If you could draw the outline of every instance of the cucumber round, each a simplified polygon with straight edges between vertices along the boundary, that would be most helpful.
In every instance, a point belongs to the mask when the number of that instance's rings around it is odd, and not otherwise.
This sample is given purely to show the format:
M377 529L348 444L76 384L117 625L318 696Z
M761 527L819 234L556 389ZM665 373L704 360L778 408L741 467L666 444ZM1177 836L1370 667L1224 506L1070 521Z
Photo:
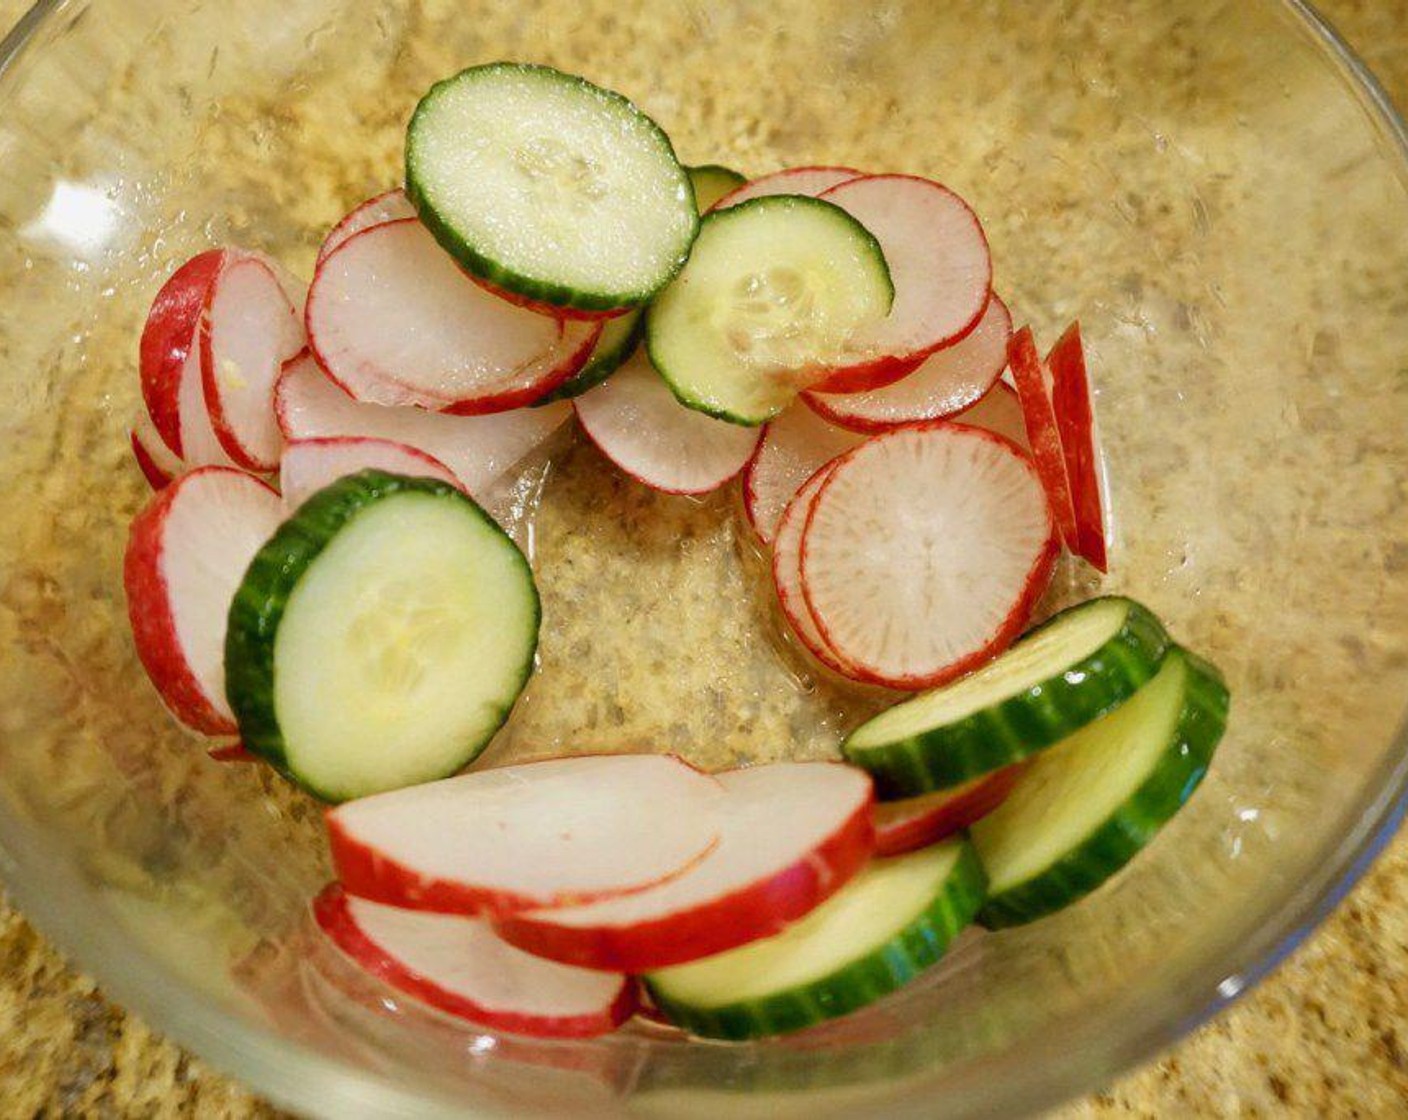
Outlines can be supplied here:
M883 252L875 238L844 210L822 200L778 194L705 215L689 263L646 311L646 344L653 363L685 406L740 424L758 425L780 412L826 368L846 360L849 342L862 328L885 317L895 294Z
M1168 653L1157 675L1121 706L1034 760L1001 807L972 827L972 840L990 880L989 896L979 920L991 929L1025 923L1063 908L1101 885L1138 853L1187 800L1202 779L1225 728L1230 696L1217 669L1177 646Z
M442 246L474 274L503 289L537 301L591 312L641 305L670 281L684 263L698 226L692 187L663 130L624 97L546 66L501 62L470 68L433 86L416 107L408 128L405 153L406 192L422 220Z
M445 777L475 758L506 718L532 670L540 619L539 601L529 564L510 537L462 491L442 481L364 470L318 491L291 515L252 560L230 607L225 653L227 691L243 743L314 795L332 803Z
M638 309L609 320L605 325L597 343L583 368L561 385L533 403L532 407L538 407L557 401L580 396L604 381L632 356L639 343L643 332L643 313Z
M694 191L697 209L702 214L708 210L720 199L747 182L747 178L738 172L723 166L710 164L686 167Z
M700 1036L728 1039L755 1038L797 1030L858 1009L897 989L941 959L952 939L972 921L984 898L984 874L969 843L952 840L905 856L873 861L834 896L781 934L708 958L648 974L644 979L655 1004L673 1023Z
M1171 643L1165 630L1150 611L1126 597L1098 598L1061 612L982 668L951 684L924 693L884 711L853 731L841 746L846 759L871 773L881 798L900 798L956 786L1020 761L1059 742L1128 699L1156 673Z

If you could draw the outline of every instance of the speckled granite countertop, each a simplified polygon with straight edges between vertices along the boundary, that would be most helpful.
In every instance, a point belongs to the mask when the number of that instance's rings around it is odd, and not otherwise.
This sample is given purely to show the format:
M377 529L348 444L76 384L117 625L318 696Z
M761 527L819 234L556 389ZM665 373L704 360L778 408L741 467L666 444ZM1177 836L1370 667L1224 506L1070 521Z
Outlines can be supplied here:
M1277 974L1230 1011L1152 1064L1094 1096L1068 1106L1059 1115L1365 1116L1408 1115L1408 841L1401 835L1329 922ZM0 903L0 1112L4 1116L262 1117L277 1113L107 1001L92 980L69 969L58 954L17 914ZM1321 5L1362 53L1400 103L1408 103L1408 0L1327 0Z

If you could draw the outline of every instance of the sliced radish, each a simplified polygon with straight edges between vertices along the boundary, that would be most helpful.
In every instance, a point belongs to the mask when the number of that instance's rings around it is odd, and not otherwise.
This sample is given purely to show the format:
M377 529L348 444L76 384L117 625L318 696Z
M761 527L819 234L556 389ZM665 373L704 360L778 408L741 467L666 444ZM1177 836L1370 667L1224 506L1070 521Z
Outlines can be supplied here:
M1014 765L977 778L956 787L910 798L876 803L874 813L876 854L882 856L897 855L936 843L961 831L992 811L1005 799L1015 785L1023 767Z
M976 215L962 199L942 185L914 176L882 175L854 179L825 191L820 197L848 211L875 236L883 249L896 292L889 315L863 337L852 340L856 360L832 371L812 388L822 392L852 392L877 388L894 382L917 368L934 351L957 342L978 325L991 295L992 265L987 241Z
M182 377L196 328L209 289L222 267L226 250L212 249L199 254L179 267L160 289L149 311L139 346L141 389L145 405L157 432L173 454L184 455L180 415L180 400Z
M1047 583L1059 543L1038 474L1026 454L1001 436L974 428L934 420L876 436L841 458L814 501L802 539L803 593L824 638L870 682L904 690L932 687L969 671L1007 646L1020 632Z
M667 755L599 755L547 760L469 774L345 803L327 813L332 856L340 881L352 894L393 905L451 913L501 913L519 909L565 905L639 890L678 875L706 854L718 840L721 787L714 779Z
M305 349L304 331L292 300L269 262L255 254L230 251L215 281L209 286L198 332L203 390L213 429L223 450L239 466L255 472L269 472L277 468L283 441L274 415L273 392L282 364Z
M619 468L650 488L673 494L701 494L719 488L745 468L758 445L761 431L723 421L682 406L656 371L642 348L605 382L573 401L577 416L589 439Z
M129 438L134 457L141 471L153 490L160 490L185 471L184 463L168 448L157 432L147 412L143 409L138 411L129 430Z
M198 326L196 336L193 341L183 368L179 388L179 418L183 461L190 467L215 466L245 469L228 454L219 440L208 406L204 389Z
M1061 540L1074 552L1078 543L1075 513L1063 449L1052 398L1050 372L1040 359L1030 326L1022 328L1011 340L1009 357L1031 452L1058 527Z
M219 746L211 747L207 752L208 757L214 761L231 764L240 763L255 763L261 761L260 757L249 751L240 740Z
M913 372L893 384L870 391L843 394L803 393L803 400L829 422L863 433L879 432L904 424L950 417L977 403L994 385L1006 365L1008 345L1012 331L1012 319L1006 305L994 295L976 328L958 342L934 352Z
M319 250L316 265L320 263L346 240L365 229L391 221L416 218L416 211L401 188L396 188L378 195L364 202L352 210L333 227L324 240Z
M132 522L123 572L129 616L138 655L167 706L180 721L204 734L234 734L236 727L225 697L223 659L227 614L235 592L251 559L279 525L283 511L277 494L265 484L237 470L211 467L195 470L167 486Z
M285 506L289 510L296 509L310 496L338 479L365 469L376 469L399 475L437 478L463 489L453 472L436 458L414 447L392 441L365 437L325 437L291 442L286 446L280 465L280 488Z
M569 402L478 417L448 416L410 407L390 407L356 402L338 389L306 355L285 367L276 389L276 409L281 429L289 441L341 436L378 438L414 447L444 464L471 494L483 495L491 485L548 438L573 414Z
M1107 552L1098 456L1091 396L1079 324L1073 323L1049 352L1046 363L1053 381L1052 397L1071 494L1075 527L1074 551L1103 573L1107 571Z
M584 906L518 913L499 920L495 926L505 939L539 956L591 968L636 972L669 966L721 952L774 934L830 897L866 862L873 844L870 779L859 771L833 762L776 763L716 775L724 790L719 845L689 872L647 891Z
M586 361L602 328L599 322L559 320L518 307L485 291L464 274L417 219L386 222L363 230L348 238L319 264L307 299L307 332L316 360L332 379L358 400L386 405L413 405L468 414L502 411L531 403L576 373Z
M575 968L530 955L506 943L482 920L406 910L350 896L334 883L313 900L312 910L319 927L355 964L399 991L441 1011L485 1027L540 1037L588 1037L611 1032L633 1014L637 1006L635 982L623 975Z
M953 422L966 424L992 431L1009 439L1025 450L1029 447L1021 406L1015 389L1004 380L999 380L986 395L973 405L951 418Z
M863 437L825 422L809 408L796 404L764 426L762 439L754 456L746 468L743 479L744 508L752 528L764 544L771 544L784 510L803 483L821 466L859 444Z
M809 166L782 170L751 180L718 200L711 210L722 210L755 198L786 194L816 197L831 188L862 176L862 172L851 168L827 166Z

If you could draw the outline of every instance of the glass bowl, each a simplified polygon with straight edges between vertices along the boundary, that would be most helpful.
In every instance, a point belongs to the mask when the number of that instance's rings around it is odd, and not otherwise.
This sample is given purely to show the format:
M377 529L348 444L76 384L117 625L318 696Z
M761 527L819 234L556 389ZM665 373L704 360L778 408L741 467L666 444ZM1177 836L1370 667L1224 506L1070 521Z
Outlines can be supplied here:
M277 1101L324 1116L564 1114L693 1116L972 1115L1035 1110L1101 1082L1187 1031L1261 977L1326 913L1398 820L1407 770L1400 724L1408 675L1408 205L1403 131L1369 77L1301 3L1158 0L1060 5L833 0L486 3L462 0L55 1L35 6L0 48L0 453L8 490L0 511L0 866L20 905L121 1001ZM1142 598L1228 672L1234 717L1211 774L1188 808L1127 873L1061 916L1008 932L967 936L941 969L869 1011L790 1039L747 1045L691 1043L648 1025L588 1043L544 1043L457 1026L363 981L307 934L304 903L328 874L317 809L258 766L219 765L173 727L140 673L127 632L119 571L127 522L146 496L123 439L137 399L136 340L148 300L176 262L216 241L263 247L306 276L322 232L353 203L396 182L404 121L420 90L464 65L504 57L552 63L626 92L666 126L686 162L723 162L754 173L803 162L913 171L950 183L985 217L1001 292L1046 341L1078 315L1091 350L1112 509L1113 565L1104 587ZM730 493L698 503L643 492L578 443L557 449L533 533L548 619L540 671L493 760L605 745L677 750L708 764L833 752L840 727L866 703L816 680L780 642ZM1047 607L1097 586L1067 567Z

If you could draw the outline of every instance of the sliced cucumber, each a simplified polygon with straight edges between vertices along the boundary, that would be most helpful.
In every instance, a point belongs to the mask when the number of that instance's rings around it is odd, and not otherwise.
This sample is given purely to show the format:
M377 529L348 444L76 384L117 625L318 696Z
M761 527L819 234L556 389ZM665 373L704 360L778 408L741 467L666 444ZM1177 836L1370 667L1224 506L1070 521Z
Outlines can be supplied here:
M985 666L951 684L921 694L881 713L852 732L842 746L846 759L871 773L881 797L906 797L955 786L1010 765L1059 742L1128 699L1155 674L1170 644L1167 633L1150 611L1130 599L1111 597L1096 599L1061 612Z
M407 195L436 239L471 272L502 288L528 298L580 310L599 311L643 304L682 267L698 227L692 188L663 130L624 97L549 67L496 62L468 69L435 85L419 103L408 127L405 157Z
M719 165L699 165L686 168L694 191L697 209L701 215L708 210L721 198L744 184L747 180L741 173Z
M779 413L827 366L840 364L855 333L885 316L895 295L883 253L874 237L844 211L821 200L779 194L706 215L687 266L647 310L646 342L652 361L684 405L739 424L756 425Z
M984 898L984 874L969 843L952 841L900 857L874 861L838 893L781 934L709 958L648 974L644 980L657 1007L674 1023L700 1036L733 1039L753 1038L796 1030L854 1011L899 988L942 957L949 943L974 917Z
M1024 923L1058 910L1094 890L1124 866L1184 804L1203 777L1225 726L1230 696L1216 668L1176 646L1167 654L1157 675L1127 702L1038 757L1023 774L1004 804L972 828L973 842L990 879L990 895L979 919L991 929Z
M633 310L607 321L592 352L583 368L561 385L534 403L532 408L579 396L603 382L631 357L639 343L643 332L643 311Z
M460 490L442 481L367 470L339 480L305 501L253 558L231 606L225 649L226 687L243 743L315 795L338 802L450 775L474 758L504 721L532 670L540 617L539 601L527 560L496 523Z

